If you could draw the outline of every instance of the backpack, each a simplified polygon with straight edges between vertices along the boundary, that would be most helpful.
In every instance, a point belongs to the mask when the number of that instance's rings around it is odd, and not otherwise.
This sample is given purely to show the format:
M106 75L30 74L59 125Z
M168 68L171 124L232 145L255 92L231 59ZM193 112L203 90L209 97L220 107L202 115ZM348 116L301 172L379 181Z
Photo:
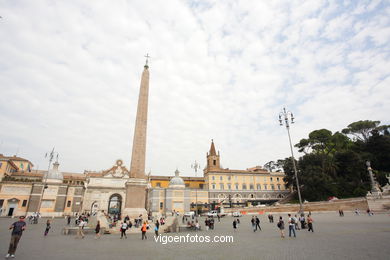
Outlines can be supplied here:
M295 218L293 217L291 217L291 224L295 224Z
M278 222L277 225L278 228L282 227L281 226L281 222Z

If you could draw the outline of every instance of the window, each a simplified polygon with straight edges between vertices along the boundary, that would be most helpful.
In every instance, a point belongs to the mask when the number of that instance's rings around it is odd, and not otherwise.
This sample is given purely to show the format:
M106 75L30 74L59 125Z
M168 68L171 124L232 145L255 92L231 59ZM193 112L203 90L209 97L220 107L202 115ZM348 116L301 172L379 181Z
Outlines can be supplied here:
M220 190L224 190L224 184L220 184Z
M20 167L23 171L23 163L20 163Z
M159 182L157 182L156 185L156 187L161 187L161 183Z
M274 190L275 189L274 184L271 184L271 189Z
M215 167L216 164L216 160L213 160L213 164Z
M264 177L264 182L266 182L266 177Z
M264 190L267 190L267 184L264 184Z
M244 190L248 189L247 188L246 184L242 184L242 189Z
M67 207L70 207L71 205L71 201L69 199L67 202Z
M277 177L277 181L279 182L279 177Z
M237 182L235 185L235 189L238 190L239 190L239 184Z
M216 185L214 184L212 184L212 189L215 189L216 187Z
M199 184L199 188L202 189L204 188L204 184Z
M160 209L163 209L163 202L160 202Z
M212 176L212 180L215 180L215 176Z
M228 180L230 181L231 180L231 176L228 176Z
M22 205L22 207L26 207L27 203L27 200L23 200Z
M271 176L270 179L271 183L273 180L273 178Z
M0 161L0 168L2 168L2 163Z
M277 184L278 190L281 190L281 185L279 184Z
M261 185L259 184L257 184L257 190L261 190Z
M231 190L231 184L228 184L228 189Z
M243 182L245 182L245 176L242 177Z
M222 181L223 180L223 176L220 176L220 180Z
M250 184L250 189L253 190L254 189L254 185L252 184Z

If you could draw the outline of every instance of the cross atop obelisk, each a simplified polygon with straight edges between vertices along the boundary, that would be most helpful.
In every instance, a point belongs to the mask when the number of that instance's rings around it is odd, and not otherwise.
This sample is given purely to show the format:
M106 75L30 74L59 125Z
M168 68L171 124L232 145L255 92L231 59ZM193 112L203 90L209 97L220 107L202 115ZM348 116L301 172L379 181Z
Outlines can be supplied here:
M146 57L146 60L145 67L148 67L148 62L149 58L151 58L148 53L143 57Z
M148 59L150 58L148 53L145 57L147 58L143 73L142 74L140 88L138 103L136 118L134 134L132 152L132 156L130 170L131 177L136 178L145 178L145 163L146 145L147 123L148 103L149 81Z

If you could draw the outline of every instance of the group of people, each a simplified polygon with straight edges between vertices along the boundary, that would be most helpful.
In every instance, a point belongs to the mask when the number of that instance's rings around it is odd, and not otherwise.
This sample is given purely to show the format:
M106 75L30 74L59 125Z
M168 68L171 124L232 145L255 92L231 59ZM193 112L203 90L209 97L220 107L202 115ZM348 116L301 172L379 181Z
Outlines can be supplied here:
M214 230L215 222L213 217L209 217L211 218L206 218L205 220L205 224L206 230Z
M290 215L292 214L288 214L288 218L289 236L290 237L291 237L293 233L294 237L296 237L296 230L305 229L306 229L306 224L308 228L308 231L314 232L313 225L313 219L310 213L305 219L305 215L302 213L298 219L297 215L293 216ZM283 238L285 237L284 232L285 227L285 223L282 216L280 216L278 221L277 226L280 231L281 237ZM299 226L298 220L301 224L301 229Z
M40 213L36 212L32 213L29 217L28 215L29 224L38 224L38 220L41 216Z
M256 232L258 228L261 232L260 222L260 219L256 216L257 217L253 216L252 217L251 221L253 232Z

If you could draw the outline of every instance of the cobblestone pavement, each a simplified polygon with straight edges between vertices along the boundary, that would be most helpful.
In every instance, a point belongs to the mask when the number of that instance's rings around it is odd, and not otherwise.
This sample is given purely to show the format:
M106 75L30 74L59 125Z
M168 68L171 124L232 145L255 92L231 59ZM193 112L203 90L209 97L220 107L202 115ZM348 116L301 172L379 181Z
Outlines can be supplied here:
M53 228L47 237L43 236L45 220L41 220L37 225L28 225L20 241L16 254L16 259L91 259L95 260L106 259L114 260L119 259L356 259L389 259L390 253L390 214L380 214L370 217L366 215L355 216L351 213L346 213L344 218L340 218L336 213L314 213L314 234L305 230L297 231L297 238L289 238L281 239L275 223L268 223L266 216L260 216L262 232L252 232L250 224L250 216L241 217L241 223L237 232L232 231L232 217L224 217L220 223L216 222L215 230L192 232L184 232L170 235L210 236L212 241L214 235L233 236L234 242L230 243L168 243L164 245L154 240L152 234L148 234L148 240L141 241L141 234L130 234L127 239L120 239L118 235L103 235L100 240L94 240L92 232L83 239L75 239L75 235L62 235L61 230L65 223L65 219L54 219ZM0 253L6 255L10 236L9 225L17 219L0 218ZM202 229L204 226L203 218L201 219ZM280 216L275 214L275 220ZM287 215L281 215L286 219Z

